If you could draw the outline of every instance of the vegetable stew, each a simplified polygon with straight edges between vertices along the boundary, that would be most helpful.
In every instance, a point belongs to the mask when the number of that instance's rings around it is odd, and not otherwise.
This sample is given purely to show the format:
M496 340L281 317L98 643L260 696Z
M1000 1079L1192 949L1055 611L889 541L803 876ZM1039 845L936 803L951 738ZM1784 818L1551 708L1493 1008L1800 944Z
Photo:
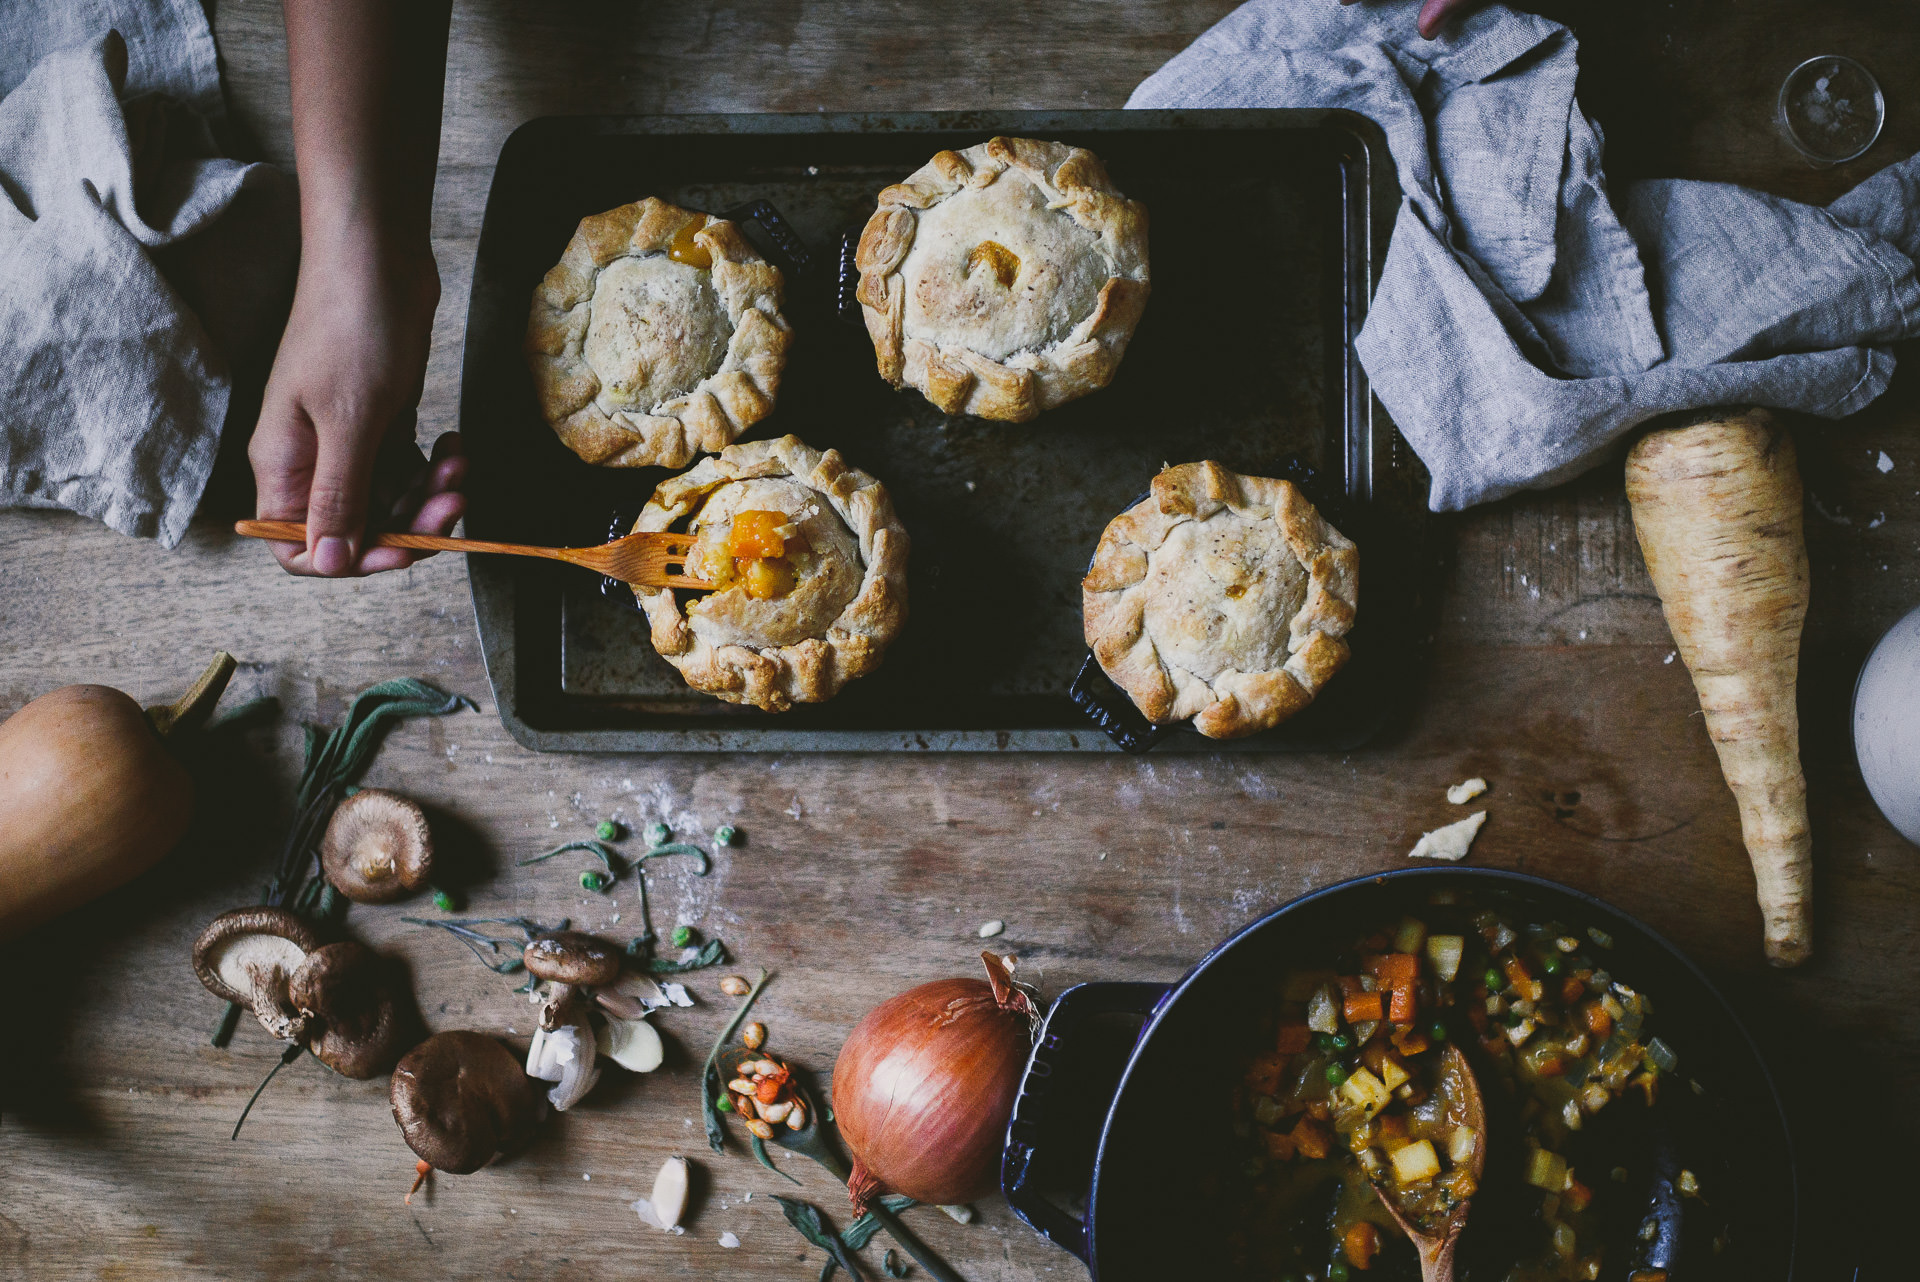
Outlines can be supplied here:
M1324 969L1294 969L1279 977L1235 1082L1232 1105L1242 1164L1222 1190L1231 1215L1228 1242L1237 1276L1304 1282L1350 1282L1355 1273L1418 1277L1415 1251L1380 1198L1388 1195L1420 1232L1442 1237L1455 1210L1484 1190L1524 1209L1494 1225L1469 1215L1462 1246L1483 1226L1465 1276L1539 1282L1626 1276L1634 1261L1604 1259L1602 1213L1610 1192L1628 1215L1627 1170L1578 1168L1570 1152L1577 1131L1604 1129L1603 1112L1623 1096L1650 1107L1679 1062L1676 1052L1649 1027L1653 1004L1605 965L1612 941L1602 932L1577 932L1554 922L1523 922L1456 902L1440 902L1357 939ZM1489 1104L1488 1147L1506 1152L1491 1161L1465 1117L1462 1085L1445 1069L1447 1043L1460 1046ZM1698 1198L1698 1180L1682 1169L1677 1187Z

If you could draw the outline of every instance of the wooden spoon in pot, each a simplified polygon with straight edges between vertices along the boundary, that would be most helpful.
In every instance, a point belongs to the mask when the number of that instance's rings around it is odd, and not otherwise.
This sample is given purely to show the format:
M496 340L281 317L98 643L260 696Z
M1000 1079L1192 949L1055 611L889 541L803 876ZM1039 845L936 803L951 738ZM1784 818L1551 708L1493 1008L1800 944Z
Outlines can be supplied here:
M1476 1187L1483 1174L1487 1145L1485 1104L1476 1078L1459 1046L1449 1042L1442 1054L1439 1090L1446 1103L1446 1116L1452 1123L1469 1127L1474 1135L1474 1150L1470 1160L1455 1167L1468 1171ZM1424 1282L1453 1282L1455 1251L1471 1206L1471 1198L1457 1202L1437 1232L1426 1232L1401 1208L1387 1183L1377 1176L1372 1180L1377 1196L1418 1251Z

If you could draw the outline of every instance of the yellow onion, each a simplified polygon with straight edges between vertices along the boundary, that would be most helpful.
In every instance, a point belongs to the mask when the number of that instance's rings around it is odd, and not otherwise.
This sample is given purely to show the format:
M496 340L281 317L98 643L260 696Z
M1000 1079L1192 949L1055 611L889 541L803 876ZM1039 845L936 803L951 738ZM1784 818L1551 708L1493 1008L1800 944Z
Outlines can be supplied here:
M836 1124L855 1160L847 1188L856 1213L862 1213L883 1193L900 1193L923 1203L955 1204L983 1197L997 1186L1001 1151L1039 1013L1027 991L1011 980L1013 959L982 953L990 980L952 978L919 986L876 1007L856 1027L841 1050L834 1070L832 1096Z

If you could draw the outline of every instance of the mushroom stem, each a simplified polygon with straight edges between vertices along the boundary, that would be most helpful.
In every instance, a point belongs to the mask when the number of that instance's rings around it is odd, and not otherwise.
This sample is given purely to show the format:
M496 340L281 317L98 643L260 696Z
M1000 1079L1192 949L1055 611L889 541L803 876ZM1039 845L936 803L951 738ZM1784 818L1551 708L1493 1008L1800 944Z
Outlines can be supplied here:
M567 1008L574 1003L580 992L574 985L565 983L553 983L540 1016L540 1028L551 1033L563 1025L573 1021Z
M251 993L254 1011L261 1025L276 1039L295 1043L296 1050L304 1044L308 1023L307 1019L293 1009L287 994L286 974L278 967L253 967L249 972L252 980Z

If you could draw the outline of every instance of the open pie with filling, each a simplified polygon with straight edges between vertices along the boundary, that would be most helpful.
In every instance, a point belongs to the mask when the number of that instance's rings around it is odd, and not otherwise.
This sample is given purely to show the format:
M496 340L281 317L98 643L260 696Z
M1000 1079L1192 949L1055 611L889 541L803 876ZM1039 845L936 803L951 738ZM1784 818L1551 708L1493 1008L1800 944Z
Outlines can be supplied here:
M542 410L564 444L589 463L607 466L683 466L701 452L719 451L772 411L791 333L781 313L782 274L754 251L735 224L650 198L581 220L561 259L534 292L525 347Z
M882 483L847 464L836 451L818 452L789 435L778 439L733 445L659 485L634 526L635 532L685 528L697 537L687 572L717 585L715 592L681 601L674 589L635 588L657 650L696 689L773 712L832 697L846 682L874 670L905 621L908 539Z
M1235 738L1275 726L1304 708L1349 658L1344 636L1352 626L1357 605L1358 552L1289 481L1236 474L1211 461L1169 467L1154 478L1149 498L1117 517L1104 531L1082 588L1086 640L1107 675L1157 725L1187 720L1209 738Z
M999 137L961 151L941 151L904 182L883 190L858 244L859 298L882 376L896 387L910 384L945 412L1019 422L1110 383L1143 311L1149 291L1146 209L1117 192L1096 155L1065 143Z

